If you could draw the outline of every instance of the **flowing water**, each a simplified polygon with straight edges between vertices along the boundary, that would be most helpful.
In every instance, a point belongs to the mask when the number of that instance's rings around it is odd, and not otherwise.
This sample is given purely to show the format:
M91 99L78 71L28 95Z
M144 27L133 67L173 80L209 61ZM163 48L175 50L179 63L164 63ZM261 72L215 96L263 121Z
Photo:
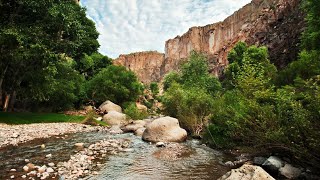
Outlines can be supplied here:
M112 135L102 132L91 132L89 133L79 133L54 137L46 139L35 140L15 147L11 146L0 150L0 179L9 179L12 174L16 177L21 177L24 173L22 169L26 164L25 159L37 165L43 165L51 162L56 163L69 160L71 154L75 154L76 150L74 146L75 143L82 142L88 145L103 139L114 138L121 138L130 139L131 143L129 147L134 150L130 152L124 152L114 155L110 155L103 161L104 165L100 169L96 169L100 175L86 177L85 179L95 180L104 179L124 180L163 179L217 179L230 169L220 164L232 158L218 151L214 150L202 145L197 140L189 140L181 145L189 151L177 159L162 159L154 155L157 152L162 149L141 140L141 138L130 134ZM40 144L46 144L46 149L41 149ZM52 154L52 158L46 158L46 154ZM10 169L16 169L16 172L10 172Z

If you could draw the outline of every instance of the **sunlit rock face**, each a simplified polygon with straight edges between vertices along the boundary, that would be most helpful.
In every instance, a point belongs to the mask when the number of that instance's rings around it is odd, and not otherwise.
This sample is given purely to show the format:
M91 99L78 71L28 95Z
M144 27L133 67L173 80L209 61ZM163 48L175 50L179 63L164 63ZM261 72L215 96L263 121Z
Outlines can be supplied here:
M304 16L300 9L300 0L254 0L234 13L223 21L201 27L192 27L184 34L169 40L165 42L165 55L154 52L135 53L128 55L121 55L114 63L123 65L136 73L141 81L145 83L161 80L164 75L170 71L178 69L179 65L187 59L191 51L201 52L207 55L210 67L210 72L217 76L221 75L224 69L228 65L227 56L228 52L234 47L237 42L243 41L251 45L264 45L268 47L270 55L270 60L277 65L277 67L282 68L297 57L299 38L304 26Z
M164 76L164 72L162 72L163 67L161 66L166 63L165 62L164 54L154 51L151 51L147 52L139 52L126 55L120 55L114 62L115 65L121 65L127 67L127 69L132 71L135 72L141 82L147 84L158 81Z

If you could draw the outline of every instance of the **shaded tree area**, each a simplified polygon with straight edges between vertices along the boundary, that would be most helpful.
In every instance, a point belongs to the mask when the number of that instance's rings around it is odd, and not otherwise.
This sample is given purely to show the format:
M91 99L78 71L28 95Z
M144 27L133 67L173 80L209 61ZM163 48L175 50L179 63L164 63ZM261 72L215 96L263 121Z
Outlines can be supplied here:
M85 88L87 81L97 74L104 68L113 64L111 59L97 52L99 45L97 39L99 35L95 27L95 23L86 17L86 10L71 0L28 0L20 1L16 0L8 1L0 0L0 80L0 107L5 111L14 109L14 107L27 110L36 110L57 111L70 108L81 105L87 98L87 93Z

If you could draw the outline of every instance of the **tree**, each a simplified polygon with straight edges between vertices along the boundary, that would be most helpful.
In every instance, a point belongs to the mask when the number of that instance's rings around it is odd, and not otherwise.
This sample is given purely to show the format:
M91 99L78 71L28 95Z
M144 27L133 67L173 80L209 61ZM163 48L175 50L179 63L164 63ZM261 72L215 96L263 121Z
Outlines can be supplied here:
M96 51L99 46L97 39L98 35L93 22L86 17L85 10L73 1L65 0L30 0L20 1L15 0L11 1L0 1L0 19L1 23L0 28L0 52L2 56L0 58L0 70L2 73L0 77L1 97L5 93L7 101L12 97L11 104L14 104L15 96L20 97L20 100L25 99L33 100L41 102L49 101L40 94L28 94L29 96L22 94L17 94L25 91L36 92L45 91L45 89L41 90L37 87L29 85L31 84L40 84L40 82L33 82L42 80L42 83L49 83L47 87L52 86L49 84L57 81L47 81L53 78L50 73L61 68L54 68L65 61L66 57L70 58L75 61L79 61L84 54L91 54ZM48 79L41 78L32 79L30 73L42 75ZM34 90L29 88L35 88Z
M138 97L142 92L142 84L138 80L136 76L133 72L129 71L124 67L111 65L104 69L96 75L88 82L87 87L87 93L89 98L99 104L107 100L109 100L121 105L126 102L135 102Z

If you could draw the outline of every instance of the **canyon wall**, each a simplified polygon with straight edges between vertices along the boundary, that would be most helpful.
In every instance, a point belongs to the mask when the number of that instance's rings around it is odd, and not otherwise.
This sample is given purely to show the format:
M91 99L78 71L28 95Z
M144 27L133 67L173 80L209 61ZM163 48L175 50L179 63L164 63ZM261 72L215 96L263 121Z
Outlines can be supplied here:
M165 62L164 54L154 51L150 51L148 52L141 52L133 53L126 55L120 55L114 62L115 65L121 65L127 67L127 69L132 71L135 72L141 82L147 84L158 81L164 76L164 72L162 72L163 67L162 67Z
M264 45L268 47L271 61L276 64L278 68L282 68L297 57L299 38L304 26L304 16L300 9L300 0L253 0L252 2L243 7L227 18L224 21L201 27L192 27L185 34L166 41L165 46L165 55L157 53L157 56L154 56L154 52L141 53L128 55L121 55L114 63L126 66L137 74L140 80L144 82L159 81L164 75L170 71L178 69L179 65L187 59L191 51L201 52L207 55L210 67L210 72L218 76L223 72L224 68L228 65L227 56L228 52L234 47L237 42L243 41L251 45Z

